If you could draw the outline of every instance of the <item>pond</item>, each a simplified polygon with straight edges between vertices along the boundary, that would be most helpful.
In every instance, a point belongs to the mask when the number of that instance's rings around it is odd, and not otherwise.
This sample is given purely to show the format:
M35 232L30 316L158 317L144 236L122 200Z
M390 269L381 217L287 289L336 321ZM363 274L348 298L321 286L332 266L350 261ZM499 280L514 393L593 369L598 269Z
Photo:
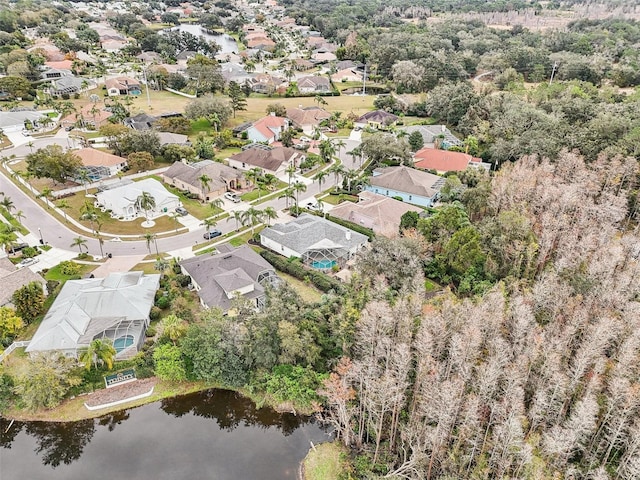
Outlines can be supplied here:
M199 24L180 24L180 25L172 28L169 30L176 30L189 33L196 36L202 36L208 41L212 41L218 44L220 48L220 53L238 53L239 49L236 40L232 37L226 34L212 34L205 31Z
M296 479L300 461L305 457L312 441L315 445L329 439L324 430L311 418L278 413L268 408L259 409L248 399L232 391L211 390L174 398L90 420L63 423L43 422L14 422L5 434L10 422L0 418L0 475L3 480L47 478L53 480L58 479L119 478L147 480L206 479L258 479L263 480Z

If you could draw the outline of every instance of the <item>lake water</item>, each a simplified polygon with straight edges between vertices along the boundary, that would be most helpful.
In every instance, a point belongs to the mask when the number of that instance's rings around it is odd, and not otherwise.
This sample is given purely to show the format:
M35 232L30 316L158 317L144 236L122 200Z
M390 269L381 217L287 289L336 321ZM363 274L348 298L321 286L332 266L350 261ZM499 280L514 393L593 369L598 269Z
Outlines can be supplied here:
M178 26L171 28L171 30L178 30L183 32L187 32L196 36L203 36L206 40L216 42L220 47L220 53L238 53L239 49L236 40L232 37L226 34L220 34L214 35L207 32L200 27L200 25L194 24L181 24Z
M315 444L328 440L327 434L310 418L278 413L270 409L257 409L251 401L234 392L216 390L179 397L112 414L96 419L64 423L40 422L15 422L5 435L9 422L0 418L0 479L7 480L63 479L68 480L106 479L173 480L187 479L194 480L214 479L219 480L273 480L296 479L300 461L306 456L311 441Z

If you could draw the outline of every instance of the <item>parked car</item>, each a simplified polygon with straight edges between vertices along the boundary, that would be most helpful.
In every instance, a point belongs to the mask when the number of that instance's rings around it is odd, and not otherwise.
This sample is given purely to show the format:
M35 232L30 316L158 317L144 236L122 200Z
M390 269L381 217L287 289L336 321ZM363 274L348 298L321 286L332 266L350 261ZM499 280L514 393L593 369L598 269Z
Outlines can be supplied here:
M188 215L188 211L182 207L176 207L175 210L175 212L182 216L184 216Z
M40 261L36 258L27 258L23 260L17 265L18 267L19 268L26 267L34 264Z
M234 203L239 203L241 200L240 196L235 193L231 192L226 192L224 195L224 197Z
M301 136L300 139L300 141L306 143L310 143L312 141L309 137L303 136Z
M72 131L75 127L74 125L70 125L70 126L65 127L65 131L68 132Z
M22 133L23 136L31 136L31 132L27 130L23 130Z
M208 232L205 232L203 236L205 238L203 239L209 240L217 237L222 235L222 232L219 230L215 229Z

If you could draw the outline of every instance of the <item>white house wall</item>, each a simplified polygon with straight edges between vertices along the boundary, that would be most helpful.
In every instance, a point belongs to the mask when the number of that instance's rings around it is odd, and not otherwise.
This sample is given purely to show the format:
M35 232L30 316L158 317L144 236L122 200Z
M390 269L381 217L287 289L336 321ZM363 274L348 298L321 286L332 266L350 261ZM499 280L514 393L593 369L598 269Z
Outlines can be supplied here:
M261 236L261 243L262 245L287 258L294 257L301 258L302 254L282 245L278 242Z

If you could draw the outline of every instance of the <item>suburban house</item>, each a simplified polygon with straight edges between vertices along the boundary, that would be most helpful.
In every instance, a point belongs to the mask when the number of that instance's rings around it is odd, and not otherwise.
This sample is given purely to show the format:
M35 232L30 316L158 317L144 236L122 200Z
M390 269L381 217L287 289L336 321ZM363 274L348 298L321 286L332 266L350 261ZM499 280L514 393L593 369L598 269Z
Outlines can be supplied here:
M259 93L270 94L274 93L280 87L285 83L284 79L265 73L257 73L259 74L254 74L252 78L248 80L249 84L251 87L252 91Z
M233 299L239 295L252 302L256 308L260 308L264 305L265 295L265 289L268 285L277 286L280 281L272 265L265 260L248 245L235 248L229 244L217 246L217 252L213 254L197 256L180 262L183 273L190 276L194 287L199 296L203 306L220 308L225 315L232 306Z
M142 93L140 82L133 78L129 77L118 77L116 78L111 78L106 80L105 85L109 96L130 95L139 95Z
M271 143L279 139L281 133L289 127L289 121L285 118L275 116L275 112L262 118L255 122L248 128L246 130L248 140L255 142L262 142Z
M332 208L331 212L331 216L343 219L373 230L377 234L389 237L393 237L398 234L401 218L405 213L410 211L419 213L423 211L422 208L388 197L366 191L359 193L359 202L355 203L346 201Z
M123 120L123 124L133 129L138 131L147 130L151 129L158 118L154 116L150 115L146 113L142 113L129 117L128 117Z
M190 146L191 143L187 135L175 133L167 132L157 132L160 146L163 146L172 144L184 146Z
M229 190L239 190L246 186L246 181L242 172L221 163L208 160L204 160L199 162L189 164L181 162L174 162L161 176L164 182L172 186L196 195L199 199L207 202L222 195ZM202 184L200 178L206 175L209 179L208 184Z
M401 128L409 135L410 134L416 131L420 132L423 138L424 144L425 147L440 148L445 150L453 146L460 146L464 143L459 139L444 125L415 125Z
M399 119L399 117L383 110L377 110L368 112L355 121L355 125L361 127L369 127L377 129L385 129L396 124Z
M68 69L51 68L47 68L41 72L41 78L45 80L49 80L58 79L65 77L72 77L73 73Z
M307 214L302 214L297 218L287 223L276 224L261 231L260 240L262 245L285 257L297 257L313 268L324 270L330 269L335 265L343 265L367 244L368 237L318 216Z
M65 76L63 77L51 80L51 85L48 89L49 94L55 96L69 95L81 92L83 90L94 84L85 79L72 76Z
M0 259L0 307L12 305L12 297L14 292L34 281L39 282L43 287L46 294L46 282L42 276L32 271L28 268L17 268L6 256Z
M434 170L441 174L450 171L463 171L469 168L484 168L488 170L490 168L490 164L482 162L481 158L476 158L466 153L430 148L423 148L414 154L414 164L416 168L427 170Z
M241 64L229 62L227 62L220 65L222 75L224 79L227 84L232 81L241 84L253 77L247 72Z
M131 220L138 217L142 217L146 216L146 212L142 209L139 203L139 198L145 192L151 195L155 202L155 207L149 210L149 219L169 212L173 212L175 208L181 205L179 197L167 191L161 183L154 179L148 178L137 182L119 182L114 188L106 189L96 194L96 203L102 208L106 210L111 210L111 216L125 220Z
M327 93L331 91L331 85L329 79L326 77L313 75L309 76L300 77L297 81L297 88L300 93Z
M331 75L331 79L334 83L345 82L363 82L363 74L359 72L352 68L346 68L348 69L343 69Z
M94 181L104 178L116 176L119 172L123 171L128 164L127 159L93 148L84 148L72 152L81 159L84 171L86 170L90 179Z
M15 132L23 130L26 128L26 124L37 124L39 120L41 120L46 113L45 111L24 110L26 111L16 111L14 112L0 111L0 128L5 132Z
M119 52L128 45L127 41L111 39L106 40L101 42L101 49L108 53L117 53Z
M108 123L108 119L112 116L112 112L105 110L104 105L95 104L91 103L84 106L77 112L71 113L65 117L60 122L62 126L69 126L78 124L83 127L93 127L94 129L98 129L102 126Z
M78 358L83 350L94 340L111 340L117 353L116 360L122 360L134 356L143 345L145 338L144 334L149 324L149 314L154 302L155 293L159 286L160 274L145 275L141 272L110 273L106 278L93 278L77 280L67 280L26 349L27 353L50 351L57 351L68 357Z
M245 171L255 168L259 168L264 173L269 173L278 176L284 175L287 167L292 164L296 165L304 159L304 155L292 148L284 147L270 147L262 145L253 145L239 153L231 156L226 159L230 167Z
M288 109L286 114L293 127L302 129L307 134L313 133L314 129L318 127L322 121L329 119L332 115L324 109L313 106L311 107L306 107L292 108Z
M426 172L404 166L398 166L396 167L388 167L374 170L373 175L369 180L369 184L365 188L367 191L389 197L400 197L402 201L417 205L424 207L430 207L435 201L438 195L440 189L445 182L445 178Z
M327 44L322 44L320 48L314 51L310 57L313 62L320 64L334 61L338 58L334 53L330 51L326 48Z

